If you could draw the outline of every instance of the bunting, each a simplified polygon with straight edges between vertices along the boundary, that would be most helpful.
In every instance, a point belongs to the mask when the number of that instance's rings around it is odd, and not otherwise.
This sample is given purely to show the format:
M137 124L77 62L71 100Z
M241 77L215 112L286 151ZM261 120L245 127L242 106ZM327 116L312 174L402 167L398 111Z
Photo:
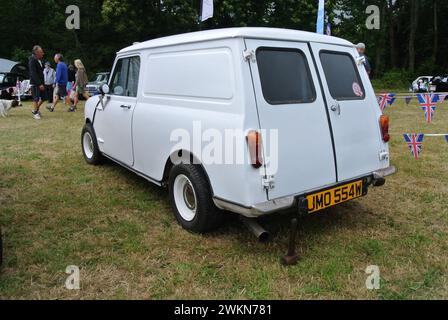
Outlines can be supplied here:
M425 113L425 117L428 124L432 122L438 101L439 101L439 96L436 94L418 94L417 97L419 101L419 103Z
M409 96L405 97L406 106L407 105L409 105L412 100L412 97Z
M395 97L396 95L392 93L387 93L383 94L382 93L379 97L378 95L378 101L381 111L384 111L387 107L392 105L394 102L396 98Z
M424 134L417 134L414 133L410 134L404 134L404 139L408 146L415 160L419 159L421 154L423 145L423 141L425 136Z

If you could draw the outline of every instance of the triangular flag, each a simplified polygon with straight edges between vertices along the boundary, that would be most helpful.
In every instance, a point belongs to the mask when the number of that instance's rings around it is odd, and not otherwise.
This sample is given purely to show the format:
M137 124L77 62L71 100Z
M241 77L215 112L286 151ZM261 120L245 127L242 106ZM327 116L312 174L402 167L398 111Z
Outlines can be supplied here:
M427 123L431 123L433 119L436 108L439 98L440 97L436 94L419 94L417 95L419 102L420 106L421 106L423 111L425 111L425 116Z
M396 94L390 93L386 93L384 94L380 94L382 95L378 96L378 101L381 111L383 111L388 107L386 106L390 106L394 103Z
M408 106L412 100L412 97L411 96L407 96L406 98L405 96L405 101Z
M404 139L408 146L415 160L418 160L422 151L424 136L424 134L418 134L412 133L414 134L404 134Z
M446 94L440 94L439 97L439 103L441 104L445 102L446 98L448 95Z

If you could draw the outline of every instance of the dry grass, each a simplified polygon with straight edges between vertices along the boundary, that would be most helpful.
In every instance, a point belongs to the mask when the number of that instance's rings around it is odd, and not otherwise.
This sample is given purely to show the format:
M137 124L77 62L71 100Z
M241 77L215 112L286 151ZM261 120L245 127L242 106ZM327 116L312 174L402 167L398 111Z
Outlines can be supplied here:
M445 132L448 119L447 104L438 110L435 122L430 126L425 124L423 112L414 104L408 107L401 100L386 112L391 115L393 136L392 148L393 162L401 171L390 179L384 188L372 189L368 197L327 211L306 220L302 226L300 249L302 259L298 267L282 268L278 262L287 245L288 215L265 218L262 223L274 234L273 242L267 245L258 244L233 216L219 232L206 236L192 235L182 230L176 223L170 210L166 192L153 186L131 173L111 163L101 167L92 167L85 164L80 149L80 133L83 122L81 113L71 114L59 110L53 114L45 113L43 122L35 122L30 117L29 106L12 111L10 119L0 119L0 220L5 236L5 263L0 275L0 298L63 299L213 299L419 299L448 298L448 259L447 255L448 207L448 145L440 138L427 138L421 161L413 161L401 136L405 132ZM381 267L382 290L372 292L365 289L366 267L373 264ZM81 267L81 291L74 292L65 289L65 269L69 264Z

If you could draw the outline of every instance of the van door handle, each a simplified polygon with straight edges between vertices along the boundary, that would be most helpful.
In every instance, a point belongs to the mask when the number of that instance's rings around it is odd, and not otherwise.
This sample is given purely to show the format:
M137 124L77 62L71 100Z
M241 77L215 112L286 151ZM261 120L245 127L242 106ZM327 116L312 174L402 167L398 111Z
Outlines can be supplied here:
M130 105L121 105L120 107L123 109L128 109L129 110L133 107Z
M341 108L339 103L336 103L331 106L331 110L334 112L337 112L338 115L342 114L341 113Z

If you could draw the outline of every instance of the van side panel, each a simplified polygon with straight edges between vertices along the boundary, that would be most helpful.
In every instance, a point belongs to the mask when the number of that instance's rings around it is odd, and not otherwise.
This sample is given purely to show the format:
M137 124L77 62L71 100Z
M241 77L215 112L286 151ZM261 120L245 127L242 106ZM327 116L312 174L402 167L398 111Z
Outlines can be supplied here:
M142 53L141 88L133 120L134 169L158 181L162 181L166 162L174 150L183 149L193 154L197 158L201 160L206 153L217 156L202 162L210 181L213 192L216 197L246 206L266 201L267 197L261 182L262 173L247 164L248 155L245 141L238 146L244 157L244 164L225 164L225 136L233 132L243 132L250 129L259 129L253 92L250 86L250 73L243 58L244 42L240 39L227 39L146 50ZM222 142L223 146L220 150L210 146L218 146Z

